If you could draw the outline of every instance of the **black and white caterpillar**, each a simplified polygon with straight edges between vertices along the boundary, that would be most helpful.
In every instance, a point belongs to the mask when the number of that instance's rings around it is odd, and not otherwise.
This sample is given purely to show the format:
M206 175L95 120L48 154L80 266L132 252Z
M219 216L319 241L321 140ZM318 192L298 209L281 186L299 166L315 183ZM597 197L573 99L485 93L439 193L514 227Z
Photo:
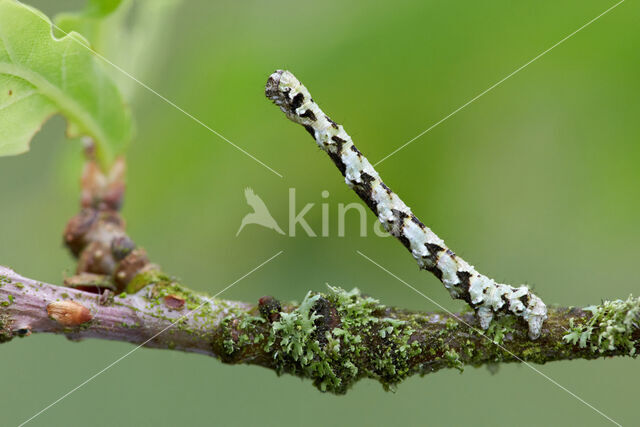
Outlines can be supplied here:
M344 176L346 184L353 189L378 217L385 229L399 240L412 254L421 269L429 270L442 282L453 298L462 299L475 309L482 328L487 330L495 314L509 313L519 316L528 322L530 339L535 339L540 336L542 325L547 316L547 308L541 299L535 295L524 285L517 287L499 283L481 274L447 247L444 242L415 216L410 209L383 181L366 158L355 146L343 128L328 117L313 100L307 89L288 71L278 70L269 77L264 93L294 122L302 125L313 136L317 143L330 157Z

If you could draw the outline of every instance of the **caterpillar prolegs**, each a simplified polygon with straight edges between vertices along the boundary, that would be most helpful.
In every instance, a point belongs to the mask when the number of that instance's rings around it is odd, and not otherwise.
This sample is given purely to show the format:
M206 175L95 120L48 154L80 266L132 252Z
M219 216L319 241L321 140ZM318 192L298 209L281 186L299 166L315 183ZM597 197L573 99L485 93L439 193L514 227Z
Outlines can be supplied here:
M278 70L268 78L265 93L292 121L301 125L313 136L317 143L330 157L344 176L346 184L353 189L378 217L385 229L399 240L412 254L421 269L429 270L442 282L453 298L462 299L475 309L481 327L487 330L495 314L510 313L519 316L528 322L530 339L535 339L540 336L542 325L547 316L547 309L543 301L524 285L517 287L499 283L481 274L447 247L443 241L417 218L406 204L386 185L366 158L355 146L343 128L328 117L313 100L308 90L288 71Z

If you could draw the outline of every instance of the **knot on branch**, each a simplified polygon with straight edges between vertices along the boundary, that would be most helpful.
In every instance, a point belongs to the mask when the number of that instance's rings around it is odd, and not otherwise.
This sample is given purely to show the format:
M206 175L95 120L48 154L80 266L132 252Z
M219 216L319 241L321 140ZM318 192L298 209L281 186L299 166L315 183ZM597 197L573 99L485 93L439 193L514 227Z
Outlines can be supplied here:
M66 280L65 285L87 291L100 293L104 289L109 289L115 292L122 292L134 277L143 272L157 268L150 262L144 249L136 247L135 243L127 235L125 231L125 223L118 212L107 208L98 208L90 207L84 209L69 221L64 232L64 242L75 257L79 258L75 276Z
M106 176L93 161L87 162L82 180L82 210L68 222L64 232L64 242L74 256L78 258L76 275L64 281L67 286L90 292L100 293L105 289L115 292L122 292L134 278L142 273L158 269L155 265L151 264L144 249L138 247L125 231L126 223L119 213L124 191L124 161L120 160Z

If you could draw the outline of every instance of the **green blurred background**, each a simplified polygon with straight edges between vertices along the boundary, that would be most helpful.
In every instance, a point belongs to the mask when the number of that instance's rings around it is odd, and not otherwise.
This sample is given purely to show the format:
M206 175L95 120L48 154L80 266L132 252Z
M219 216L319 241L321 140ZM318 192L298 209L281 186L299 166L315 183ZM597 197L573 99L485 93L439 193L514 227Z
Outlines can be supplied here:
M140 79L285 176L281 179L143 88L133 104L138 131L129 153L128 193L124 211L132 238L147 249L153 259L195 289L215 293L282 249L285 253L223 294L225 298L253 301L266 294L299 301L309 289L322 290L326 284L356 287L388 304L421 310L436 310L435 306L355 253L358 249L451 310L461 309L435 278L419 270L401 245L389 238L360 237L357 214L348 216L346 237L336 237L337 204L357 201L325 154L319 151L304 130L290 123L263 95L265 79L277 67L294 71L332 118L341 123L373 163L614 4L603 0L517 2L373 1L185 1L165 27L156 64ZM487 275L511 283L532 285L548 304L585 305L638 293L640 134L639 3L628 1L377 167L384 179L448 245ZM607 425L603 417L526 366L505 365L493 376L486 368L449 371L408 379L392 394L373 381L361 381L344 397L319 393L309 382L256 367L223 365L212 358L170 351L140 349L33 421L33 425L353 425L561 425ZM30 277L57 284L75 265L60 241L63 226L78 209L78 182L81 166L81 144L64 140L64 120L54 117L35 138L29 154L0 160L0 263ZM59 336L37 335L2 346L0 362L2 425L16 425L133 348L129 344L92 340L74 344ZM537 368L625 426L637 423L636 387L640 380L639 361L622 359L558 362ZM329 190L331 237L284 236L254 225L235 236L243 216L249 212L242 190L249 185L262 197L284 229L288 215L288 188L296 188L298 205L316 203L306 220L318 233L321 226L321 191ZM29 1L49 14L78 8L82 1ZM370 231L375 216L367 216Z

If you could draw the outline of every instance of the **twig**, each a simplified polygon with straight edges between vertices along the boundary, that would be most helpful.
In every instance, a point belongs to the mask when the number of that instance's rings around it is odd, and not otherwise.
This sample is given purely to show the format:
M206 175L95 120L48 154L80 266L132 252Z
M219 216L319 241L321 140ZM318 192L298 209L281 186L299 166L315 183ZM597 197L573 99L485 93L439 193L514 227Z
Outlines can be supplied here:
M464 366L526 361L534 363L580 358L589 359L607 356L623 356L639 348L640 331L635 326L625 327L625 318L635 321L640 305L639 300L629 300L614 311L607 311L604 304L588 311L575 308L551 308L541 339L529 341L524 325L516 324L514 316L506 316L495 322L484 336L464 324L476 325L473 313L420 313L384 306L371 297L364 297L356 290L348 292L332 287L325 293L309 293L300 304L282 304L272 297L264 297L256 304L214 299L192 315L184 315L205 301L206 296L195 293L168 279L150 284L136 294L110 297L47 284L23 277L9 269L0 266L0 343L37 333L63 334L73 341L89 338L123 341L148 347L200 353L216 357L225 363L257 365L311 379L319 389L342 394L360 378L370 378L380 381L386 388L393 387L410 375L432 373L445 368L462 370ZM579 337L588 327L591 331L582 344ZM620 329L627 332L612 335L606 331ZM85 315L75 317L77 310L86 310ZM591 311L597 312L601 314L592 318Z
M357 149L344 129L325 114L313 100L308 90L288 71L278 70L270 76L267 82L265 93L293 122L300 124L313 136L317 143L330 157L344 176L346 184L353 189L378 217L385 229L399 240L412 254L421 269L429 270L440 279L453 298L462 299L475 309L483 329L489 328L494 315L510 313L523 318L528 322L530 339L535 339L540 336L542 325L547 317L547 308L541 299L535 295L524 285L517 287L499 283L481 274L447 247L443 241L417 218L410 209L383 181L364 155Z

